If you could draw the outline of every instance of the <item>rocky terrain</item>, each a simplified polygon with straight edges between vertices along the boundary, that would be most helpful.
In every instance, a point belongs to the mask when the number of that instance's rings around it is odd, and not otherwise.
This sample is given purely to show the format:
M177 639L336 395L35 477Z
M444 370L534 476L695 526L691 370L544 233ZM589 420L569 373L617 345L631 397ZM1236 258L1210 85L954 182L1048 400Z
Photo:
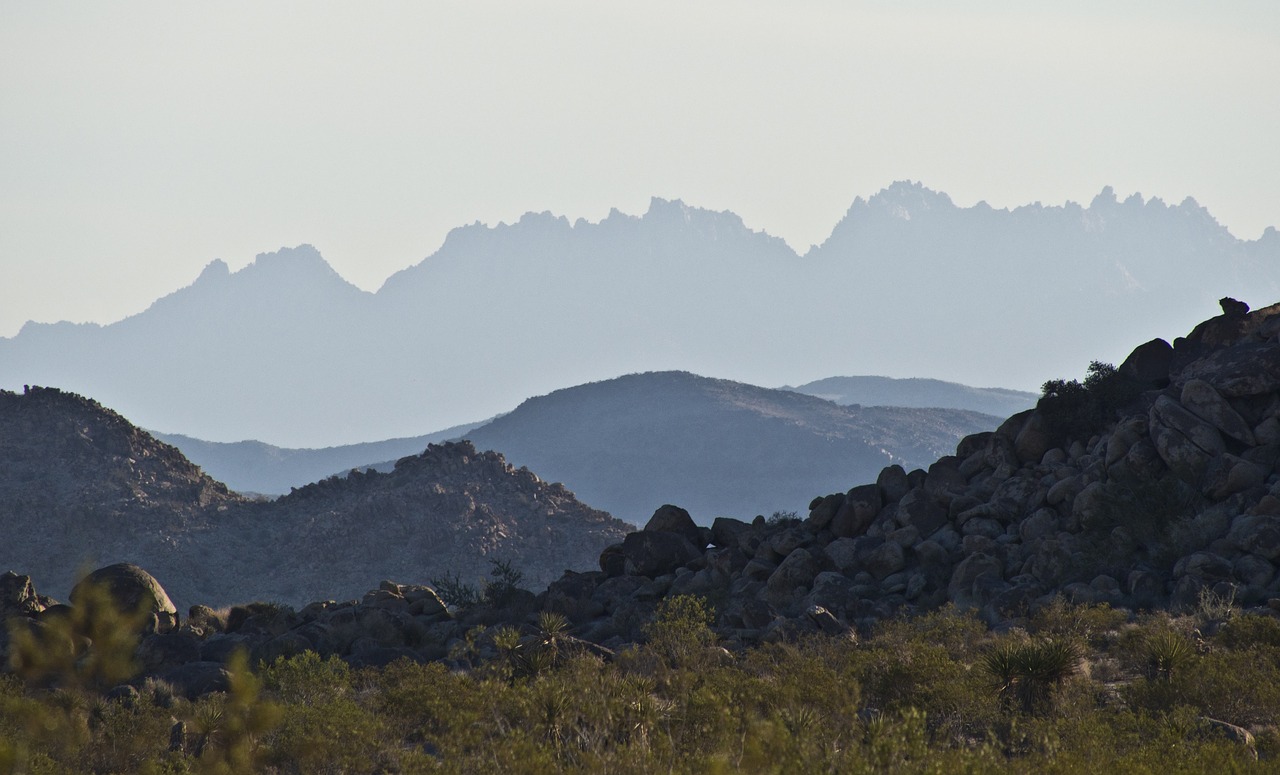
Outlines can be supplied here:
M1095 364L1085 382L1054 384L1036 409L1013 415L996 430L970 435L925 470L886 466L873 481L813 499L806 519L742 521L721 517L705 528L676 506L661 506L643 528L602 550L597 567L568 571L538 595L513 593L480 605L449 609L430 588L386 581L357 601L313 603L298 611L269 605L243 607L220 619L198 607L161 643L143 642L158 670L183 686L181 669L214 671L231 646L244 645L260 657L311 649L359 664L380 664L395 658L471 660L496 653L482 626L503 622L530 627L537 612L563 614L581 647L607 650L638 640L658 601L677 595L700 595L715 605L717 633L730 648L820 631L847 636L881 618L955 605L976 610L991 624L1013 624L1059 597L1129 608L1183 608L1217 600L1273 615L1280 613L1280 473L1280 304L1249 313L1243 304L1224 299L1223 312L1172 343L1156 339L1137 348L1116 370ZM6 611L37 620L47 604L22 576L0 582ZM332 482L300 497L299 503L341 484Z
M490 576L491 560L515 563L532 585L545 584L566 569L593 562L601 547L621 538L628 525L582 504L562 486L545 483L528 470L510 467L498 453L479 453L468 443L429 446L423 453L400 459L392 471L326 479L270 503L245 499L205 475L178 452L95 402L57 389L32 387L22 393L0 392L0 566L33 575L44 589L61 598L80 572L115 562L139 563L163 579L173 599L184 606L199 602L217 605L263 599L298 604L323 596L355 596L387 575L419 582L453 575L474 586Z

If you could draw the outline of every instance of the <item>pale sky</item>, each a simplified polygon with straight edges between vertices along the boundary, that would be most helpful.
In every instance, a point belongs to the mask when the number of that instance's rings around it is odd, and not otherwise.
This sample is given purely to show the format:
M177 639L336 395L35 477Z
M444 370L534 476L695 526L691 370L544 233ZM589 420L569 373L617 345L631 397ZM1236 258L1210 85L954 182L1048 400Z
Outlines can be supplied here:
M0 336L12 336L26 319L112 322L189 283L215 257L238 269L260 252L312 242L344 277L367 290L438 249L449 229L470 222L512 221L528 210L599 220L612 208L642 214L653 195L740 214L749 226L781 236L800 252L825 238L853 200L901 179L918 180L967 206L983 199L995 207L1089 201L1105 185L1175 202L1192 195L1239 238L1253 239L1280 218L1280 3L1264 0L1227 2L775 2L362 2L85 3L0 1Z

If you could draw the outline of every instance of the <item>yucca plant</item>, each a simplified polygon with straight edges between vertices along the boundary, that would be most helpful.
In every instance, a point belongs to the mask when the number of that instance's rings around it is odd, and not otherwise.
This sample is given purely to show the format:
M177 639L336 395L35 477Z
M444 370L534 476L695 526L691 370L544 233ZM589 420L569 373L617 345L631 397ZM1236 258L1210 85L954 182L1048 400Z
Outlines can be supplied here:
M981 659L981 668L992 678L997 695L1008 705L1015 704L1025 713L1032 713L1047 706L1055 689L1078 671L1081 657L1079 649L1071 640L1045 639L1037 642L1015 642L1007 641L997 645Z
M1175 673L1179 672L1195 660L1197 655L1195 647L1187 638L1175 632L1164 630L1151 635L1146 639L1145 646L1147 674L1150 679L1171 680Z

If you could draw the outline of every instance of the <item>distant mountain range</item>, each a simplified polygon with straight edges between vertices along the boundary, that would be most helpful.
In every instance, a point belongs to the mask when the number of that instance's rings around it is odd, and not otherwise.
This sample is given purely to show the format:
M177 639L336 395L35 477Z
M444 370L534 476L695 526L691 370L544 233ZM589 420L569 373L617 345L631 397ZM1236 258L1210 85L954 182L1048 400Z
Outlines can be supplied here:
M977 388L939 380L922 378L899 379L876 376L848 376L824 378L795 387L781 388L823 398L842 405L889 406L927 408L947 408L964 409L997 416L1002 418L1033 407L1039 398L1038 394L1000 388Z
M433 446L400 460L390 473L360 473L322 480L269 503L244 499L199 470L176 449L157 440L99 403L58 389L34 388L22 394L0 391L0 567L30 574L54 596L63 599L79 572L117 562L133 562L159 576L180 610L195 601L215 605L265 599L296 604L316 599L358 597L384 579L413 584L454 575L473 585L489 575L491 559L512 562L535 588L557 578L566 567L593 567L603 547L620 540L630 526L579 502L561 486L548 484L527 470L516 470L494 452L478 452L468 443Z
M95 396L146 426L218 441L256 438L291 446L324 446L374 438L401 437L496 413L531 395L627 373L679 369L763 385L852 371L1031 388L1050 378L1080 376L1090 359L1118 360L1129 343L1188 328L1227 295L1258 305L1280 294L1280 232L1269 228L1258 241L1239 241L1191 198L1175 206L1136 195L1120 201L1108 187L1086 206L958 207L945 195L914 183L896 183L867 200L857 199L825 242L800 256L780 239L749 228L737 216L655 198L642 217L613 212L597 224L532 212L513 224L456 228L432 256L390 277L376 295L347 284L310 245L267 253L234 274L223 261L212 261L193 284L159 300L144 312L107 326L27 323L16 337L0 339L0 385L53 384Z

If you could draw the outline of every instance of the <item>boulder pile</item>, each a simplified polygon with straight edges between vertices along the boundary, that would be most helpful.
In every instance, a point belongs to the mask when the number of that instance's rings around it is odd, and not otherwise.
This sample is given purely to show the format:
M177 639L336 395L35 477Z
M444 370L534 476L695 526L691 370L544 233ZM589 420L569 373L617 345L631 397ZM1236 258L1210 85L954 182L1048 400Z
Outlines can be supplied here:
M1223 312L1172 344L1159 339L1139 346L1110 377L1110 389L1122 397L1087 437L1069 437L1057 428L1075 426L1043 406L1012 416L995 431L965 437L951 454L920 470L885 467L875 482L812 500L807 519L745 522L722 518L702 529L680 509L664 505L643 529L602 552L599 571L568 574L547 589L542 604L571 618L589 639L627 641L655 601L667 595L698 594L716 602L722 635L748 643L812 628L819 608L847 626L949 603L978 610L991 623L1017 619L1060 595L1077 602L1104 602L1123 607L1192 606L1209 596L1245 605L1280 607L1280 475L1280 304L1256 311L1227 298Z

